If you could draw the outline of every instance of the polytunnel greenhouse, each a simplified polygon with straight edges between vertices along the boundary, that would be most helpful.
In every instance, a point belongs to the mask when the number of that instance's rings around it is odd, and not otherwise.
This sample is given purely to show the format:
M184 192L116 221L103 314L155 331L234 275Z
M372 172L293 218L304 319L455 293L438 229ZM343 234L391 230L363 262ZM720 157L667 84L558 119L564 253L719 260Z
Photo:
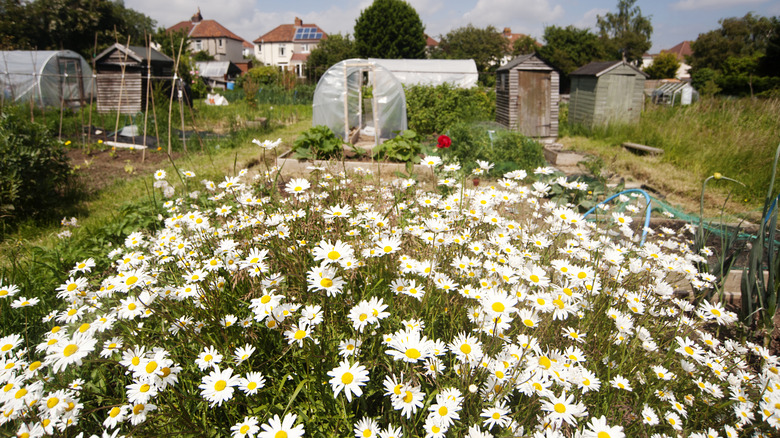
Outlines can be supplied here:
M313 97L313 126L326 125L337 135L346 141L357 129L362 134L374 138L375 144L379 144L383 141L390 138L407 129L406 101L402 84L387 68L365 59L349 59L336 64L326 71L319 81Z
M88 101L92 94L93 72L86 60L78 53L68 50L58 51L0 51L0 86L3 101L32 103L37 106L76 106Z

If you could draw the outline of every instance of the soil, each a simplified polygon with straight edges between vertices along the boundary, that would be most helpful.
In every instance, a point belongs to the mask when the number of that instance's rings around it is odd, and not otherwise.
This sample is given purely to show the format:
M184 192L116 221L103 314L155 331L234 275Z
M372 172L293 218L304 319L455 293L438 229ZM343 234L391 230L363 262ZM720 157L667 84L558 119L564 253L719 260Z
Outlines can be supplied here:
M71 149L66 152L75 174L79 176L87 193L93 193L101 189L112 185L115 181L139 174L151 175L154 171L166 166L169 162L168 154L164 151L157 151L156 149L136 150L118 148L114 150L108 149L101 150ZM174 153L171 158L176 159L180 154Z

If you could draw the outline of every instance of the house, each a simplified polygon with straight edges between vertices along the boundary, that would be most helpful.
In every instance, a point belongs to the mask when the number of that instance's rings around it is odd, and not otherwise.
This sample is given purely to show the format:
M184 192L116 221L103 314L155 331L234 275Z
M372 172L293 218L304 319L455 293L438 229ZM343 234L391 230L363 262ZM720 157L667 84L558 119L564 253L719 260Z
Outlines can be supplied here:
M426 57L430 57L433 52L435 51L439 44L435 39L426 34L424 34L424 35L426 39L426 47L425 49Z
M214 61L228 61L236 63L243 62L243 45L244 39L229 30L214 20L204 20L199 9L188 21L182 21L167 29L168 32L180 31L184 30L187 34L190 40L188 49L193 53L203 51L214 57Z
M304 77L306 61L310 52L323 40L327 38L327 34L315 24L304 24L300 18L296 17L293 24L283 24L254 40L255 58L266 65L270 65L295 72L298 77Z
M680 63L680 66L677 71L676 76L678 79L685 80L690 80L690 72L691 66L687 62L687 58L693 54L690 41L684 41L667 50L661 50L661 53L674 53Z
M496 70L496 121L513 130L517 130L525 136L545 138L554 138L558 136L559 113L559 73L536 54L533 53L519 56Z
M528 36L526 34L518 33L512 33L511 28L506 26L503 30L502 35L507 41L506 52L502 59L500 60L499 65L505 65L514 58L513 54L515 41ZM535 44L539 47L541 47L541 44L535 41Z
M99 113L105 113L117 111L123 114L135 114L145 109L153 83L163 83L169 87L173 78L174 60L150 47L128 46L116 43L96 56L94 61L97 85L97 109Z
M570 74L571 88L569 111L569 121L573 124L581 124L589 127L614 123L629 123L638 121L644 104L644 84L648 75L640 70L632 64L625 61L608 61L604 62L593 62L582 67Z

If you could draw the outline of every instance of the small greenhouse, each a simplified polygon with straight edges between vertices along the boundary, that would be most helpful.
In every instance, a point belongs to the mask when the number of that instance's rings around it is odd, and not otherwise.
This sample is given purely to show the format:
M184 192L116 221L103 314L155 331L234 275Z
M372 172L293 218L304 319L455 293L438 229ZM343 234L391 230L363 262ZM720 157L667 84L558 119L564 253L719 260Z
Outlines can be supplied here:
M698 93L688 82L676 81L662 81L658 87L651 93L652 102L656 104L679 105L689 105L693 102L698 101L699 97Z
M373 137L376 145L407 129L407 120L405 96L401 82L385 67L365 59L349 59L338 63L328 69L318 82L313 99L313 126L326 125L338 136L347 141L357 131L367 136Z
M91 67L83 57L77 53L69 50L58 51L0 51L0 87L3 101L24 102L33 102L38 106L78 106L90 99L93 93L93 73Z

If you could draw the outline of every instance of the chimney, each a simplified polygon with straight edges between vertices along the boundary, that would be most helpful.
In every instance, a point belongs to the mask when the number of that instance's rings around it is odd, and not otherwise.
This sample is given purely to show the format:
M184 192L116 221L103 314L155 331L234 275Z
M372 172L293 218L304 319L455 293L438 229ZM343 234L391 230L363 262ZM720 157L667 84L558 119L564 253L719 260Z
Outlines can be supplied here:
M295 17L295 26L301 27L303 25L302 21L299 17Z
M199 7L196 13L191 17L191 22L194 23L198 23L202 21L203 19Z
M508 36L511 35L511 28L509 27L505 27L503 31L504 36Z

